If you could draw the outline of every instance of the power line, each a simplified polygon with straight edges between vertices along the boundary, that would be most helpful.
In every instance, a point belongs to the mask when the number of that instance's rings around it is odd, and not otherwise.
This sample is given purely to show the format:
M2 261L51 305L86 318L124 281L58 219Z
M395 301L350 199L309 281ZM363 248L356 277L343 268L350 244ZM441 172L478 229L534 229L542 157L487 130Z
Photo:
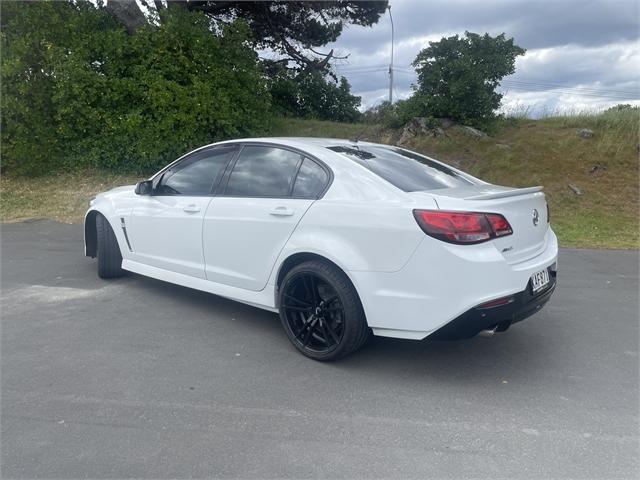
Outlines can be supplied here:
M333 67L337 70L347 69L345 70L357 70L375 68L388 68L388 65L382 64L373 64L371 65L363 65L359 66L345 65L338 65Z
M567 89L559 89L557 88L551 89L544 87L534 87L515 84L511 84L507 82L503 82L501 86L503 88L525 91L532 92L537 92L541 93L545 92L569 95L582 96L600 98L605 98L615 100L630 100L635 98L632 96L627 96L619 94L593 93L583 91Z
M501 88L532 92L545 92L559 94L581 96L597 98L602 98L614 100L628 100L640 98L640 92L635 92L612 89L584 87L575 87L564 84L549 83L536 81L518 80L503 80L500 85ZM389 67L381 64L356 67L336 67L337 73L344 75L365 75L385 72L389 73ZM399 67L393 67L393 71L401 74L410 75L415 75L418 73L409 68ZM397 94L394 88L393 93Z
M538 82L519 80L506 80L503 82L508 82L514 84L520 84L526 86L537 86L553 88L567 88L573 90L578 90L595 93L617 93L625 95L638 95L639 92L634 92L618 90L598 88L584 87L574 87L570 85L555 84L551 83Z

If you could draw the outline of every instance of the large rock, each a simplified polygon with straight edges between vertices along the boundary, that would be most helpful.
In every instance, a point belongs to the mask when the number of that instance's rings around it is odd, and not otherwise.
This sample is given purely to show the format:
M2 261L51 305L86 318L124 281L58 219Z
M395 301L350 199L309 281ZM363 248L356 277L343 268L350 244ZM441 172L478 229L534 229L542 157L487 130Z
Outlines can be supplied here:
M592 138L594 134L594 132L593 131L589 129L583 128L584 129L579 129L577 130L577 134L582 138Z
M424 117L416 117L408 122L403 128L401 136L396 145L404 145L412 139L422 135L430 135L434 137L445 134L444 130L438 126L433 125Z
M440 119L436 119L439 123L441 128L445 129L445 130L450 128L456 125L456 122L448 118L438 118Z
M483 137L487 137L486 133L470 126L461 126L462 131L467 134L476 137L480 138Z

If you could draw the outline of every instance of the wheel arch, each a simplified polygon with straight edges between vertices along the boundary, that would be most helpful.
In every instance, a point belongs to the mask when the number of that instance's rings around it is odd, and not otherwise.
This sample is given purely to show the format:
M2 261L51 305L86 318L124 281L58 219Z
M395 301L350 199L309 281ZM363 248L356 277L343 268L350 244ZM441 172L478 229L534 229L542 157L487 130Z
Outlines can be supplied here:
M85 254L88 257L95 258L97 254L97 229L96 222L97 216L101 213L96 210L91 210L85 215L84 228L84 232Z
M84 236L85 256L93 258L97 257L97 224L96 224L98 216L102 216L114 232L117 242L121 252L125 251L122 244L123 242L119 235L120 232L114 226L110 220L110 216L105 212L97 208L93 208L86 213L84 223Z
M287 273L296 266L302 263L315 260L327 263L335 267L345 274L355 291L362 305L362 297L359 292L358 288L350 274L345 268L335 261L322 254L308 251L301 251L299 252L293 253L284 259L280 264L275 277L274 299L274 303L277 309L278 307L278 294L280 286Z

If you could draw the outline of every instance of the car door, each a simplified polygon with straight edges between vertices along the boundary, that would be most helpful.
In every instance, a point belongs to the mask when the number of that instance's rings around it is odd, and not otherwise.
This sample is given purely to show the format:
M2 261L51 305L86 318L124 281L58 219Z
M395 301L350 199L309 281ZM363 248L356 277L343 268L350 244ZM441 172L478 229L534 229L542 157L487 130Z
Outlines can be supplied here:
M140 196L131 212L127 227L132 245L132 256L134 260L147 265L198 278L205 278L202 244L202 227L204 215L213 196L213 191L222 177L226 167L237 151L238 146L219 146L194 152L169 167L155 177L152 195Z
M264 288L277 258L293 231L312 203L326 189L330 176L326 167L296 151L271 145L244 145L220 188L220 195L216 195L210 204L204 217L203 232L203 245L207 279L219 283L256 291Z

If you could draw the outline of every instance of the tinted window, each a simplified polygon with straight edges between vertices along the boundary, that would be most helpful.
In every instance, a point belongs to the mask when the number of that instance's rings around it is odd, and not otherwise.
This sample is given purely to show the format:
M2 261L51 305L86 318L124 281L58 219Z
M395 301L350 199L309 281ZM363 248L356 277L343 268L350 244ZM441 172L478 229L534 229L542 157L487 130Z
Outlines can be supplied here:
M316 198L325 186L328 179L327 172L315 162L305 158L298 172L293 191L293 197L312 198Z
M287 197L291 195L293 181L302 158L300 154L279 148L256 146L246 146L242 150L231 173L225 192L228 195L256 197L268 196L275 197Z
M220 177L230 158L235 151L234 147L220 147L195 153L163 173L159 184L155 191L155 195L210 195L213 186Z
M337 146L328 148L341 154L359 163L397 187L407 192L429 190L474 185L471 181L446 166L415 153L392 147L351 147Z

